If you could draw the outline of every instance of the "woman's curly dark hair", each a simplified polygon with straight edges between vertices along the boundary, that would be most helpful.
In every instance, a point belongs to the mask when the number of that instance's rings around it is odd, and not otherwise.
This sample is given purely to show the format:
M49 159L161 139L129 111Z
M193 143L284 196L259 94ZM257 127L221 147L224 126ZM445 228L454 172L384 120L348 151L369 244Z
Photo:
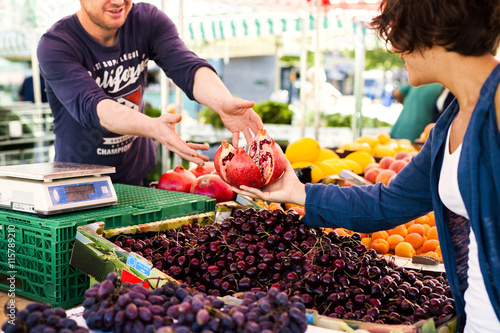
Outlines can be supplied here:
M382 0L380 7L381 14L373 19L371 23L371 28L375 29L379 37L395 48L397 52L409 52L438 45L443 47L447 50L466 56L481 56L489 53L496 54L500 40L500 0Z

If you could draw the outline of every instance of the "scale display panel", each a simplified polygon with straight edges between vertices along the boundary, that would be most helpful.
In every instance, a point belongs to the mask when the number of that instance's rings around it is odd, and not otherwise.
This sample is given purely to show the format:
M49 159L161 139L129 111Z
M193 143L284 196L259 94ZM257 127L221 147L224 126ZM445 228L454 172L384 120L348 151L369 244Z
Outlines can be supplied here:
M48 187L49 195L53 205L61 205L73 202L89 201L113 197L109 182L105 181L97 181L95 182L79 183L77 184L52 186Z

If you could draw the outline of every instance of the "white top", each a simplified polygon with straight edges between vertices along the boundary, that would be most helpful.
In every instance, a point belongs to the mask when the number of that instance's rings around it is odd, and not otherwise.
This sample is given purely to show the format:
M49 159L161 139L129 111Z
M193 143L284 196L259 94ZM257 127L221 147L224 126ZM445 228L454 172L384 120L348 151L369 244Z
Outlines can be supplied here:
M500 322L497 317L488 296L480 268L475 235L471 227L469 238L470 240L469 248L468 267L468 287L464 294L465 302L465 311L467 319L464 333L473 333L500 332ZM448 131L446 142L446 146L438 187L440 199L449 210L457 214L469 218L461 195L459 191L457 174L458 170L458 166L462 145L461 145L450 155L449 142L450 131Z

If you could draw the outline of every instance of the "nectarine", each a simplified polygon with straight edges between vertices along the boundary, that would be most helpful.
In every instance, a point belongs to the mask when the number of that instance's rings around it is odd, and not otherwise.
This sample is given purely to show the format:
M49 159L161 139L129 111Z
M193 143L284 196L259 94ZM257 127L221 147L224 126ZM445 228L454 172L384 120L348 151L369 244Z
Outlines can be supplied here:
M384 156L379 162L379 167L383 169L388 169L391 164L395 161L394 157L390 156Z
M399 160L401 160L410 155L409 154L409 153L405 151L401 151L399 152L394 155L394 159Z
M394 170L388 169L384 169L386 170L382 170L376 178L376 182L381 182L386 185L388 185L391 180L396 176L396 172Z
M407 165L407 162L403 160L397 160L393 162L389 167L390 170L394 170L397 173L399 173L402 168Z
M366 174L368 170L372 169L373 168L380 168L379 163L373 162L375 163L370 163L365 167L364 172Z
M383 169L376 167L370 169L364 174L364 178L373 183L375 183L377 177Z

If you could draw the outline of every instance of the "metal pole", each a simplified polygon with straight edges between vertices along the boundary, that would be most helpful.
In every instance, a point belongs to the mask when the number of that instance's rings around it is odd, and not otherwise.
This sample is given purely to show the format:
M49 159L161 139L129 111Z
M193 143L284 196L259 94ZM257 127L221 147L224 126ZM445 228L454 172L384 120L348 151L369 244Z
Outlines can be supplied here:
M352 128L353 140L357 139L361 135L362 125L362 100L363 78L363 74L365 67L365 38L363 33L361 24L357 21L355 32L355 74L354 81L355 109L352 119Z
M300 65L300 100L301 122L301 137L305 137L306 117L306 83L307 61L307 43L308 25L309 13L303 12L301 16L302 31L301 42Z
M320 41L321 17L322 19L321 10L322 0L317 0L316 3L317 10L316 17L316 40L314 58L315 75L314 76L314 106L315 110L314 125L315 132L314 136L316 140L319 140L319 133L320 111L320 95L319 97L320 90L320 86L323 82L320 82L319 72L322 67L320 63Z
M274 92L275 96L278 96L278 92L280 91L281 87L281 58L283 54L283 42L280 36L277 36L276 39L275 61L275 73Z
M179 8L178 27L179 35L181 39L183 38L184 26L184 11L183 0L179 0ZM182 115L182 107L183 109L182 101L183 93L181 89L176 85L175 92L175 112ZM177 123L175 127L176 127L176 132L180 137L182 134L182 128L181 123ZM176 166L181 164L181 159L179 155L174 155L174 165Z
M169 102L169 83L168 79L163 70L159 70L160 78L160 94L161 102L160 106L161 114L167 113L167 109ZM162 145L161 148L161 173L163 173L170 169L170 151L168 150ZM162 7L163 13L167 11L167 0L162 0Z
M31 53L32 71L34 95L34 100L36 105L42 104L41 87L40 77L39 64L36 52L37 48L36 31L32 31L30 35Z

